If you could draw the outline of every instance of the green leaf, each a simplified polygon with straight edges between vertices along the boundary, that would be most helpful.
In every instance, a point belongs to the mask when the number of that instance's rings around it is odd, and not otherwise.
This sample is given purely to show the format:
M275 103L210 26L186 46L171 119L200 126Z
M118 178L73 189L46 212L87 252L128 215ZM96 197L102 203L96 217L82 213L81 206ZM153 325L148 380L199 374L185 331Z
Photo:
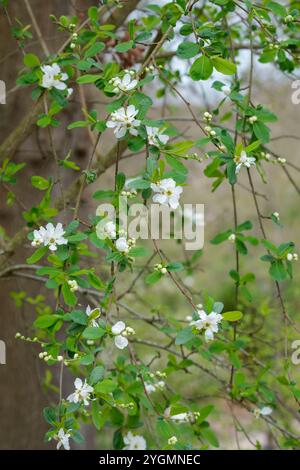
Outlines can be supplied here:
M146 284L153 284L159 281L163 276L163 274L161 272L157 271L150 273L145 279Z
M88 327L83 331L82 336L85 339L95 340L99 339L105 335L105 330L99 327Z
M236 65L232 62L225 59L221 57L216 57L212 59L212 61L214 66L217 71L225 75L232 75L236 73L237 69Z
M59 317L56 315L41 315L35 320L34 325L35 328L40 328L42 329L47 328L53 325L58 321Z
M84 55L84 57L85 59L96 55L103 51L105 47L105 44L102 42L97 42L92 45L92 46L88 48Z
M85 84L94 83L98 80L102 78L102 75L96 74L88 74L77 78L76 82L79 84Z
M242 312L238 311L231 311L223 313L223 319L230 322L234 322L240 320L243 316Z
M129 41L128 41L120 43L116 46L115 45L115 50L120 53L122 53L126 52L132 48L134 44L134 42L135 41L131 40Z
M83 312L79 310L75 310L68 314L68 315L71 320L76 323L82 325L87 325L88 321L88 317L85 312Z
M30 53L24 56L24 63L26 67L31 68L39 67L40 66L40 62L39 58L34 54Z
M274 280L279 281L285 280L288 276L287 272L282 260L274 260L271 264L271 265L269 269L269 273Z
M50 184L50 182L46 179L40 176L32 176L31 179L32 186L40 190L45 190L49 188Z
M28 258L26 260L28 264L33 264L40 260L46 253L48 251L48 247L42 247L37 250Z
M177 334L175 342L176 345L181 345L196 337L192 330L192 326L191 328L190 326L183 329Z
M181 43L178 47L176 54L179 57L183 59L188 59L193 57L199 53L200 48L198 44L193 42L187 41Z
M65 303L70 306L74 306L76 303L77 302L77 298L75 294L71 291L69 285L66 283L65 282L62 286L62 294L64 298Z
M211 60L207 57L203 55L201 57L195 60L190 69L189 74L192 79L192 80L197 81L202 80L206 80L212 75L213 71L213 66Z
M54 409L50 407L47 407L43 409L43 414L45 421L51 425L55 425L57 420L56 417L56 413Z
M102 381L95 386L95 392L98 393L108 394L114 391L117 387L118 386L117 383L109 379L106 379Z
M96 366L93 370L91 374L89 379L89 383L93 386L94 385L98 382L103 379L105 370L103 366Z
M264 144L269 142L270 138L270 131L268 127L264 124L261 122L255 122L253 125L253 131L256 137Z

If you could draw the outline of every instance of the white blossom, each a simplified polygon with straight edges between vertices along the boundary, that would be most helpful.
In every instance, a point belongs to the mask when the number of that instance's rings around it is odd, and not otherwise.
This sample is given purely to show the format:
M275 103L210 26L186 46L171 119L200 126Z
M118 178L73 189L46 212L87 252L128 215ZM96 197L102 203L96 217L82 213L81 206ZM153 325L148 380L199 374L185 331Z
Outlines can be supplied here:
M164 381L160 381L156 383L145 382L145 388L147 393L150 394L158 390L163 390L165 386L165 382Z
M256 165L256 159L253 157L248 157L246 152L242 150L241 155L239 155L235 156L234 160L237 166L236 167L236 174L238 174L242 166L249 168Z
M114 222L110 221L106 223L104 227L104 232L108 238L113 239L117 238L116 237L116 224Z
M155 146L166 145L169 139L168 135L162 133L158 127L152 127L146 126L147 135L149 144Z
M176 182L171 178L166 178L155 183L151 183L151 187L154 192L153 201L163 205L168 205L170 208L175 209L179 206L179 199L181 194L183 190L182 187L176 185Z
M146 441L144 437L140 435L134 435L130 432L128 432L126 436L125 435L123 439L125 444L124 450L146 450L147 446Z
M236 235L234 234L230 234L232 235L229 235L228 240L233 243L234 243L236 239Z
M56 440L58 440L57 446L57 450L59 450L61 446L63 446L65 450L70 450L69 439L71 435L67 432L65 432L63 428L60 428L57 435L55 437Z
M112 333L115 337L114 338L115 346L120 349L125 349L128 345L128 340L126 337L126 326L124 322L122 321L118 321L112 328Z
M111 114L111 118L106 124L108 128L113 128L116 138L120 138L124 137L128 130L131 135L137 136L138 132L136 128L140 125L141 121L136 119L136 115L137 115L139 111L134 105L130 105L126 108L122 107L115 111Z
M175 436L173 436L168 439L168 444L171 445L175 445L178 441L177 437Z
M222 315L215 312L212 312L208 314L203 310L198 310L197 312L199 317L200 318L196 320L191 322L190 324L200 331L205 329L205 337L206 341L208 341L213 340L214 336L215 335L213 334L218 332L218 325L222 319Z
M67 244L68 240L64 237L65 231L64 231L61 223L58 223L55 227L52 223L48 223L45 227L41 226L38 230L34 230L33 235L34 237L32 242L32 246L36 247L41 245L48 246L51 251L57 251L57 245Z
M118 251L122 252L123 253L128 253L129 249L129 247L127 239L124 237L120 237L120 238L116 240L115 245Z
M61 90L65 90L67 87L66 83L63 83L68 79L68 75L66 73L62 73L60 66L56 63L51 64L53 65L45 65L41 67L42 73L43 71L42 83L42 87L48 89L57 88L55 89Z
M222 87L222 89L223 93L227 96L229 96L231 92L231 90L230 86L226 85Z
M253 412L256 418L259 418L261 416L265 416L270 415L273 411L273 409L272 408L268 406L265 406L259 409L259 408L254 409Z
M99 323L95 320L100 317L101 313L99 308L90 309L92 308L88 305L86 309L86 314L88 317L93 316L93 317L89 322L89 324L93 327L99 327ZM97 311L97 315L96 313Z
M94 388L88 384L86 380L83 382L80 378L76 378L74 382L75 388L75 392L68 396L67 399L69 402L78 403L83 402L85 406L89 404L90 395L94 390Z
M138 80L134 79L128 71L122 78L120 77L115 77L110 80L110 82L114 87L113 92L116 93L123 92L127 92L133 90L138 84Z
M78 284L76 280L68 280L68 284L70 288L71 292L74 292L78 290L79 288Z

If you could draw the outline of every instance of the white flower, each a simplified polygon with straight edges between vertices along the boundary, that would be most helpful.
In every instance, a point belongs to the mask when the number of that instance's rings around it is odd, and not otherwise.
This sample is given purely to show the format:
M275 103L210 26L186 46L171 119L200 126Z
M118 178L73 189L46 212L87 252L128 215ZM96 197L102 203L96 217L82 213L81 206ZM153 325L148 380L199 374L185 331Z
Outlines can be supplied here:
M70 436L71 435L67 432L65 432L63 428L60 428L57 435L55 437L58 441L57 446L57 450L59 450L61 446L63 446L65 450L70 450L69 440Z
M157 390L161 390L165 387L165 383L164 381L160 381L155 384L147 382L145 384L145 388L147 393L150 394L156 391Z
M130 134L135 136L139 134L136 128L140 125L141 121L136 119L135 118L139 111L134 105L129 105L127 108L123 107L120 108L111 114L111 119L106 124L108 128L113 128L116 138L120 138L124 137L128 130Z
M183 191L182 187L176 185L176 182L171 178L167 178L162 180L161 180L156 183L151 183L152 190L156 193L153 197L153 201L163 205L169 205L172 209L176 209L179 205L179 201L180 195Z
M104 232L108 238L113 239L117 238L116 237L116 224L114 222L110 221L106 223L104 227Z
M257 122L258 119L256 115L252 115L254 116L250 116L248 119L248 120L250 124L255 124L253 123Z
M180 414L170 416L170 419L177 422L188 422L189 420L189 414L186 412L182 413L178 413Z
M99 325L96 319L99 318L101 313L99 308L90 309L92 308L88 305L86 309L86 314L88 317L93 316L93 317L89 322L89 324L93 327L99 327ZM97 311L97 315L96 313Z
M74 292L78 290L79 288L78 284L76 280L68 280L68 284L70 288L71 291Z
M273 411L273 409L272 408L268 406L265 406L261 408L262 409L257 408L253 410L253 412L256 418L259 418L261 416L265 416L270 415Z
M234 243L236 239L236 235L235 234L231 234L228 238L229 241L233 243Z
M231 92L231 90L230 86L226 85L222 87L222 89L223 93L227 96L229 96Z
M42 73L43 71L42 83L42 87L48 89L57 88L55 89L61 90L65 90L67 87L66 83L63 83L68 79L68 75L66 73L62 73L60 66L56 63L51 64L53 65L45 65L41 67Z
M168 439L168 444L171 445L175 445L178 441L177 437L175 436L173 436Z
M129 247L127 239L124 237L120 237L120 238L116 240L115 245L118 251L126 253L128 253L129 249Z
M256 165L256 161L254 157L248 157L245 151L242 151L240 156L235 156L234 160L237 166L236 167L236 174L238 174L242 166L249 168Z
M69 402L78 403L83 402L85 406L89 404L90 395L94 390L94 388L88 384L87 383L85 379L84 383L80 378L76 378L74 382L75 388L75 392L68 396L67 399Z
M215 312L210 312L212 313L208 314L203 310L198 310L197 314L198 312L199 319L191 322L190 325L194 326L200 331L204 329L205 331L205 337L206 341L213 340L214 336L215 335L213 334L218 332L218 325L219 323L222 319L222 315Z
M112 328L112 333L115 337L114 339L115 345L117 348L122 349L126 348L128 345L128 340L126 337L126 326L124 322L122 321L118 321Z
M123 439L125 444L124 450L146 450L147 446L146 441L143 436L139 435L134 435L130 432L128 432L127 434Z
M152 127L146 126L147 135L149 144L155 146L166 145L169 139L169 136L160 132L159 128L157 127Z
M113 93L117 93L122 92L127 92L133 90L138 84L138 80L132 78L130 73L127 72L122 78L118 77L116 77L112 78L110 82L111 82L114 87Z
M48 246L51 251L57 251L57 245L67 244L68 240L64 237L65 231L64 231L61 223L57 223L56 228L52 223L48 223L45 227L40 227L39 230L34 230L33 234L34 238L32 242L32 246L38 246L44 243L44 246Z
M290 261L298 261L298 254L296 253L288 253L287 256L287 260Z
M156 388L154 384L146 382L145 384L145 388L147 393L150 394L156 391Z

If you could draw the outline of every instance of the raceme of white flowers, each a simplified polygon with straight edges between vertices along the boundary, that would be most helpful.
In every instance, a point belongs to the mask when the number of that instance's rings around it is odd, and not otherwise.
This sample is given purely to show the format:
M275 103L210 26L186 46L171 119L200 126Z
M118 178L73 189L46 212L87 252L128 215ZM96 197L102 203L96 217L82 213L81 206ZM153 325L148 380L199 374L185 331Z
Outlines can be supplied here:
M101 314L100 309L98 308L90 309L92 308L88 305L86 309L86 315L88 316L89 320L89 324L93 327L99 327L99 325L97 321L97 318L99 318ZM91 320L90 318L91 316Z
M89 404L90 394L94 392L94 388L87 383L85 379L84 383L80 378L76 378L74 382L75 387L75 391L67 397L67 400L72 403L79 403L83 402L86 406Z
M130 105L127 107L122 107L115 111L111 115L111 119L106 123L106 127L114 129L114 133L116 138L120 139L126 135L127 131L134 136L138 135L137 127L140 127L141 121L136 119L136 115L137 115L139 111L134 105Z
M70 450L69 439L71 435L68 432L66 433L63 428L60 428L57 435L56 434L55 439L58 441L57 446L57 450L59 450L61 446L63 446L65 450Z
M51 251L56 251L58 245L63 245L68 243L68 239L64 238L65 231L64 231L61 223L58 223L55 227L52 223L48 223L45 227L40 226L39 230L34 230L33 235L34 237L32 242L32 246L37 247L41 245L48 246Z
M162 133L158 127L152 127L146 126L147 136L149 144L155 146L166 145L169 139L168 135Z
M222 315L215 312L212 312L208 314L203 310L197 310L197 313L199 317L199 319L192 321L190 324L200 331L205 330L205 333L204 333L206 341L209 341L214 339L214 333L218 333L218 326L222 319Z
M110 81L110 82L114 87L113 92L115 93L132 91L133 89L137 87L138 83L138 81L131 76L135 74L135 72L133 71L129 71L125 73L125 74L122 78L120 77L113 77Z
M146 441L144 437L140 435L135 435L128 431L127 435L124 436L123 440L125 444L124 450L146 450L147 446Z
M56 62L51 65L44 65L40 67L43 73L42 80L42 87L48 89L54 88L58 90L63 90L67 89L67 85L65 82L68 78L67 74L62 72L60 67ZM70 94L71 92L67 93Z
M130 249L136 245L136 240L133 238L129 238L121 237L116 240L115 245L117 250L122 253L127 254L129 253Z
M179 202L180 196L184 188L177 186L175 181L171 178L167 178L156 182L157 183L151 183L151 188L155 194L153 196L152 201L160 204L169 206L171 209L175 209L179 206Z
M147 393L150 394L158 390L163 390L165 387L165 383L164 381L160 381L156 383L145 382L145 388Z
M256 165L256 159L253 157L248 157L246 152L244 151L242 151L240 156L236 155L234 159L235 162L237 166L236 167L236 174L238 174L243 166L249 168Z
M111 330L113 335L114 335L114 339L115 345L117 348L122 350L128 346L128 341L127 336L131 336L135 334L135 331L130 327L126 327L125 323L123 321L119 321L114 325L113 325Z
M71 292L76 292L79 288L78 284L76 280L71 280L73 279L69 280L67 281L69 282L67 282L70 288Z

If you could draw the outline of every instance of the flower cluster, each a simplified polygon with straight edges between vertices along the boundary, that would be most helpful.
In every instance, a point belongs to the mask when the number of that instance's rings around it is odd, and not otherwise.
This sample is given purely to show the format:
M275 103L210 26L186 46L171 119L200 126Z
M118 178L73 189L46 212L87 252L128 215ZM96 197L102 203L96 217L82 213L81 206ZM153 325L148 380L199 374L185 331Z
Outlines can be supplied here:
M123 77L114 77L108 82L114 87L113 92L115 93L125 92L124 93L131 91L135 88L136 88L138 84L138 80L132 78L135 74L136 73L132 70L128 71L127 71Z
M121 237L116 240L115 245L117 250L122 253L127 254L131 251L129 250L136 245L136 240L133 238L132 238Z
M118 321L114 326L113 324L111 331L114 336L114 338L115 346L119 349L123 349L127 347L128 345L128 341L127 337L129 336L133 336L135 333L134 329L130 327L126 327L125 323L122 321Z

